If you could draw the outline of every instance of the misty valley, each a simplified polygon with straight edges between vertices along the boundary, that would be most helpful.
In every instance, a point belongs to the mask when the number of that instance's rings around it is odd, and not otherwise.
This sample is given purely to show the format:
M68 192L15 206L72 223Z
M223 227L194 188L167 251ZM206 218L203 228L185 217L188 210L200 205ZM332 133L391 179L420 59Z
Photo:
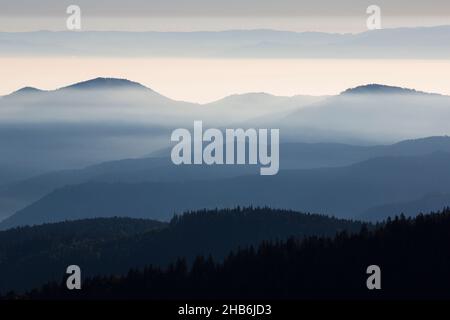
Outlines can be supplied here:
M0 298L66 298L126 297L174 299L213 297L217 298L346 297L372 298L378 295L365 288L367 265L380 265L383 281L389 289L382 290L385 297L420 297L427 295L445 296L448 277L439 271L448 268L447 238L448 208L450 201L450 141L447 130L450 117L450 97L379 84L351 88L338 95L312 100L306 97L274 97L264 94L237 95L205 105L174 101L136 82L122 79L97 78L52 91L24 89L0 98L0 140L3 156L0 160L0 270L3 276L0 285ZM75 262L82 269L84 290L66 291L63 271ZM416 278L417 272L427 272L429 282L419 278L412 286L407 280ZM402 238L415 242L414 253L408 244ZM251 109L254 117L248 118L246 108ZM288 109L278 110L280 105L291 105ZM408 286L415 288L408 293L402 289ZM351 257L340 262L335 257ZM311 252L324 253L316 257Z
M442 209L447 205L450 194L448 183L450 140L445 134L450 114L450 97L408 89L378 85L360 86L306 105L302 97L283 98L282 104L296 103L288 113L279 113L280 97L250 94L233 96L216 103L200 105L171 100L138 83L122 79L97 78L52 91L23 89L0 99L2 156L0 160L0 212L2 229L20 226L96 217L124 216L168 221L176 213L207 208L222 208L253 205L320 213L345 218L378 221L403 213L410 216ZM246 128L233 132L236 144L228 151L227 128ZM234 125L246 108L253 110L254 118ZM276 128L280 133L279 137L272 133L269 137L262 128ZM205 130L195 130L196 119L202 119ZM177 128L192 128L193 123L194 131L183 130L170 141ZM221 117L228 108L233 109L233 117ZM261 176L262 170L270 170L273 176ZM222 166L216 163L237 163L242 165ZM177 194L178 201L171 200L171 194ZM196 165L175 165L184 162ZM423 114L418 122L416 114ZM388 124L401 122L401 126ZM204 145L195 142L206 140Z

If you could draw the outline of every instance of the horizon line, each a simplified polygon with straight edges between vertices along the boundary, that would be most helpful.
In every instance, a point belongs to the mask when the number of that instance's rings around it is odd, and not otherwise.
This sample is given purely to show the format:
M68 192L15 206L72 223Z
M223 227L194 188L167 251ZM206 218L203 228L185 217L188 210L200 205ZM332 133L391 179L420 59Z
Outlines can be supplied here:
M175 31L145 30L118 30L114 29L108 30L98 30L94 29L82 30L70 30L64 29L58 30L40 29L25 31L6 31L0 30L0 33L7 33L11 34L16 33L20 34L29 33L37 33L41 32L54 33L113 33L177 33L185 34L194 33L213 33L236 32L261 32L263 31L302 34L309 33L336 35L354 35L363 34L369 32L373 32L387 30L423 29L450 28L450 24L440 24L432 26L421 25L415 26L403 26L360 31L356 32L334 32L307 30L309 31L299 31L283 29L269 28L236 28L217 30L207 30Z

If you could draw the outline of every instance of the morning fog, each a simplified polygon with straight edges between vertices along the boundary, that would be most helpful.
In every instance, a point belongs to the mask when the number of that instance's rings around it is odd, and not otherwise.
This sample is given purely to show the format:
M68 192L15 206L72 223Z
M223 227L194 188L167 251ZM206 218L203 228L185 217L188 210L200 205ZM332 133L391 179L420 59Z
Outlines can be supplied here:
M172 162L176 165L200 165L204 164L209 165L246 165L260 165L260 175L276 175L279 170L279 129L270 129L270 136L269 129L224 129L225 134L220 130L215 128L211 128L204 130L202 121L194 121L193 134L187 129L182 128L174 130L171 136L171 142L178 142L173 148L171 154Z

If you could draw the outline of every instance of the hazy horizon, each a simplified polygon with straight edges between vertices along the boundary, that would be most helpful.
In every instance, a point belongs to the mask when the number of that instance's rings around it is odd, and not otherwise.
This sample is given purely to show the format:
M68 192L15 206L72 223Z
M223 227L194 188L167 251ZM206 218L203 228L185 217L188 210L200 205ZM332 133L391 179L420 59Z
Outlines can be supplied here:
M192 0L188 2L181 0L129 0L125 7L122 1L112 0L107 3L84 0L78 0L75 4L81 7L83 18L83 29L144 31L142 30L179 31L233 29L248 29L263 28L299 31L357 32L366 30L367 7L376 3L382 10L383 27L389 27L450 24L450 4L444 0L415 1L399 0L395 1L379 0L375 3L368 0L345 0L337 2L326 0L317 0L313 2L305 0L236 0L220 1ZM14 1L1 0L0 31L65 30L66 8L74 3L67 0L44 0L39 2L30 0Z
M354 34L338 34L322 33L318 34L279 32L271 30L231 31L220 33L114 33L63 32L59 33L17 34L0 33L0 68L6 80L0 84L0 95L6 95L23 87L30 86L48 90L99 77L124 78L136 81L172 99L200 103L212 102L230 95L254 92L263 92L279 96L310 95L314 96L335 95L349 88L374 83L415 89L421 91L450 95L450 83L448 79L450 72L450 25L432 28L386 29Z

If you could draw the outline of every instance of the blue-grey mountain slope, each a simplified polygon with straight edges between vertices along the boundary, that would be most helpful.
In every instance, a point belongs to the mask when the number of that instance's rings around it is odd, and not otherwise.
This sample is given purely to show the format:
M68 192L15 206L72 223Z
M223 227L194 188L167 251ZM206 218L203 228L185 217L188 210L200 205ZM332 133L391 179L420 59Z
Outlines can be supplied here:
M243 206L267 206L278 208L300 209L306 212L321 212L342 217L355 217L370 208L388 203L411 201L431 193L450 193L450 153L438 152L422 156L406 156L376 158L345 167L302 170L285 170L274 176L249 175L234 178L203 181L120 183L90 182L78 185L68 186L56 190L2 222L0 228L6 228L26 224L36 224L92 217L125 216L168 220L174 213L192 209Z
M80 184L87 182L123 182L127 183L146 182L167 182L197 180L212 180L259 173L259 166L174 166L170 159L170 149L164 149L154 155L156 157L128 159L106 162L76 170L55 171L16 182L0 188L0 205L2 216L6 217L34 202L55 189L68 185ZM359 146L331 143L282 143L280 147L281 170L345 166L376 157L395 156L409 156L424 155L439 151L450 152L450 137L430 137L422 139L404 141L391 145L365 146Z
M284 134L292 137L300 136L311 141L320 141L324 139L328 141L350 141L355 138L364 141L397 141L428 136L441 136L449 134L450 110L450 96L426 93L410 89L374 84L370 84L346 90L342 93L319 102L310 107L296 110L287 116L278 119L277 126L284 128ZM265 125L274 122L273 118L268 118L260 124Z
M359 217L366 221L377 221L382 220L388 217L393 217L402 213L403 214L408 217L414 217L421 213L437 212L445 208L450 206L450 193L431 193L415 200L403 202L391 203L371 208L362 213Z

